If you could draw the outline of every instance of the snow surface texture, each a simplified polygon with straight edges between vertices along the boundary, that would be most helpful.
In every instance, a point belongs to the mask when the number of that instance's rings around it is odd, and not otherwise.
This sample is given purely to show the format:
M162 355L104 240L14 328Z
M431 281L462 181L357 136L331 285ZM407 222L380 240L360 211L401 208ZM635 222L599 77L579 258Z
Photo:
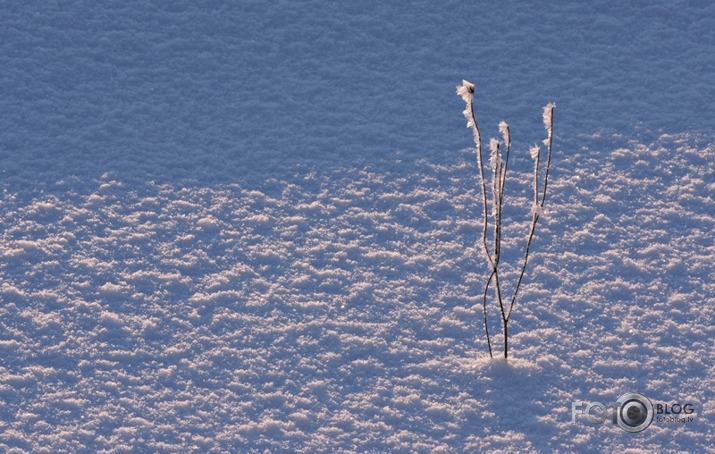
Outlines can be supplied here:
M685 1L522 6L455 2L178 2L28 2L0 5L0 351L0 450L7 452L230 452L246 450L513 451L662 449L705 450L715 444L715 264L715 149L714 133L715 9L709 2ZM496 135L501 118L511 123L514 148L505 211L506 249L521 250L528 225L529 146L542 139L541 106L557 101L553 167L546 213L537 230L533 257L512 318L510 362L488 361L481 323L481 289L487 273L477 246L480 211L475 160L454 87L464 77L477 83L475 105L484 136ZM659 402L694 402L695 422L686 424L655 423L640 434L629 434L611 424L570 423L572 400L612 401L626 391L639 391Z

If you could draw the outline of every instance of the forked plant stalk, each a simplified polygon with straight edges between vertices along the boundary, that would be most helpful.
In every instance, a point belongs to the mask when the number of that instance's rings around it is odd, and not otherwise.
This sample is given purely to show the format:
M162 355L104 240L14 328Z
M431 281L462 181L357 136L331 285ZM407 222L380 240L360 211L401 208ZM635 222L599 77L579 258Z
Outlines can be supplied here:
M467 127L472 129L477 157L477 164L482 194L483 216L481 246L489 264L490 272L483 291L483 320L489 354L493 359L493 353L488 318L488 302L489 290L493 283L502 323L504 357L508 358L508 325L525 273L537 223L542 213L546 197L552 152L553 138L553 112L555 105L551 102L544 107L543 120L548 136L543 142L547 149L547 155L543 185L538 184L541 171L541 147L535 146L529 150L534 161L534 174L533 178L534 198L532 209L532 216L522 266L508 308L504 303L499 273L503 229L502 225L504 196L511 146L510 128L504 121L498 125L506 151L506 158L502 161L500 151L501 144L498 139L490 139L490 151L492 205L490 211L484 165L481 134L475 116L473 99L475 85L465 80L457 88L457 92L465 102L467 106L463 113L467 120ZM490 252L487 240L490 212L494 222L493 237L493 251Z

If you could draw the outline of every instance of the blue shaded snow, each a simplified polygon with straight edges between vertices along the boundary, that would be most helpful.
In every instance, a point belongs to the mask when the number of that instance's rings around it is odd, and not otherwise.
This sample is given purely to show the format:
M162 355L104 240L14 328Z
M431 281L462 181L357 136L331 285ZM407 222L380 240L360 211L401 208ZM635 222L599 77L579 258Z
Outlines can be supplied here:
M712 234L715 224L714 108L715 6L684 1L614 3L603 1L575 5L475 2L168 2L25 2L0 6L0 397L0 449L8 452L113 451L431 451L657 449L666 445L689 451L713 445L714 336ZM464 77L476 83L476 113L485 136L496 135L498 120L510 122L515 148L508 203L505 259L518 257L528 221L528 146L542 139L541 108L548 100L557 102L553 184L526 281L511 323L513 359L488 361L479 314L485 271L476 243L480 227L474 156L454 88ZM570 401L585 399L612 401L625 391L640 391L657 401L693 401L697 420L689 425L656 424L635 437L616 427L570 423ZM512 285L516 269L505 270L506 286Z

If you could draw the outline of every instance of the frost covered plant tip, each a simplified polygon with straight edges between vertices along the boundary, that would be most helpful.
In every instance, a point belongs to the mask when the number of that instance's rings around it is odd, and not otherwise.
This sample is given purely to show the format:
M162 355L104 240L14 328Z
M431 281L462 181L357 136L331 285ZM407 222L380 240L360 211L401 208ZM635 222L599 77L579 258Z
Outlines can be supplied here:
M543 122L547 136L543 141L546 163L542 162L542 147L535 145L528 149L534 164L533 175L533 197L530 225L519 275L510 298L502 292L503 286L500 276L500 266L502 238L502 217L505 185L511 148L511 138L509 125L503 121L498 124L502 139L492 138L489 142L489 181L485 171L485 165L482 154L482 140L480 130L474 114L474 99L475 85L469 81L463 80L461 85L457 86L457 93L467 105L463 113L467 121L467 127L472 130L476 151L477 165L481 188L483 212L482 232L480 242L489 270L489 276L485 284L483 294L483 321L490 357L494 357L487 315L489 289L493 288L494 297L500 313L503 338L503 348L504 358L508 357L508 325L526 269L537 223L542 214L547 192L549 173L552 153L554 114L555 103L548 103L543 110ZM505 154L502 158L502 146L505 150ZM490 222L493 227L490 235ZM492 198L489 202L489 192Z

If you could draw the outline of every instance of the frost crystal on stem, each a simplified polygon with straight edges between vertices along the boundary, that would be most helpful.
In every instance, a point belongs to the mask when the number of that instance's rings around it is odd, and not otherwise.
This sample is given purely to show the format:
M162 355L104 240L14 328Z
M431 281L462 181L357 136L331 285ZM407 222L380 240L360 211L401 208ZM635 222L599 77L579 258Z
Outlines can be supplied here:
M537 145L533 145L529 150L530 154L532 159L536 160L538 158L540 151L540 147Z
M493 170L496 170L501 163L500 148L498 139L491 137L489 147L490 145L490 165Z
M504 143L507 147L510 147L511 143L509 126L505 121L501 121L499 124L499 130L502 135Z
M552 122L552 114L553 110L555 107L555 103L551 102L544 107L543 112L543 120L544 126L547 131L550 130Z
M543 209L539 203L533 203L532 206L531 211L532 215L541 216L543 216L544 212Z
M471 111L469 107L467 107L463 112L463 114L467 120L467 128L473 128L474 126L474 122L472 118Z
M457 86L457 94L460 95L463 100L467 103L472 103L475 86L474 84L466 80L462 80L462 85Z

